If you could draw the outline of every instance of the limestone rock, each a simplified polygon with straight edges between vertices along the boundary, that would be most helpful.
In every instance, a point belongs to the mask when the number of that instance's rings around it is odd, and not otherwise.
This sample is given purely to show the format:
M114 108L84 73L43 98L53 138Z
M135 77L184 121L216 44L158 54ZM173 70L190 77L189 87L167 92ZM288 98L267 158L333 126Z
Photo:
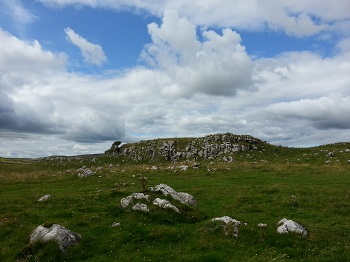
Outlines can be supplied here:
M75 245L80 241L81 237L81 235L77 233L73 232L66 228L62 226L57 224L53 224L51 227L47 228L41 225L36 228L32 233L30 237L30 243L32 244L38 241L48 242L49 241L54 241L58 244L59 248L62 252L64 252L69 248Z
M120 202L122 208L126 208L131 205L134 199L141 200L139 199L144 199L149 202L150 201L149 198L151 196L141 193L133 193L133 194L125 198L122 198Z
M38 198L38 202L41 202L46 201L51 198L51 195L48 194L43 196L39 199Z
M212 221L221 221L224 225L224 231L227 236L231 230L233 235L233 236L238 237L238 232L239 234L238 228L241 224L242 226L242 222L232 218L228 216L225 216L221 217L213 218Z
M146 204L138 203L136 204L131 208L136 211L149 212L148 206Z
M164 209L171 209L176 212L179 213L180 213L179 209L175 206L173 205L168 201L164 199L156 198L153 202L153 204L158 206Z
M85 178L95 174L95 172L88 168L84 166L80 168L76 171L80 172L78 174L79 179L80 178Z
M117 227L121 225L120 222L113 222L111 226L112 227Z
M285 218L284 218L278 222L277 227L278 225L277 232L281 234L285 234L291 232L292 232L305 236L307 235L307 230L302 226L296 222L292 221L294 220L289 220Z
M152 188L151 186L150 190L156 192L161 192L166 196L170 196L174 199L178 201L183 204L190 206L195 206L198 204L197 203L194 197L188 193L180 192L175 191L174 189L169 186L165 184L160 184Z

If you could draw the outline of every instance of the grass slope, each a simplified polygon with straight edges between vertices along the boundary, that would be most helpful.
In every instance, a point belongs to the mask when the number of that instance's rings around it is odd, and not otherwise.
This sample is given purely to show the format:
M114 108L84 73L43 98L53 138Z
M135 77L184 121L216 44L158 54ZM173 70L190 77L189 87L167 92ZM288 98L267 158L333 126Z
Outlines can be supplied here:
M167 169L170 163L158 163L159 171L150 169L153 163L133 163L106 157L99 157L96 162L89 159L59 161L0 159L0 261L350 261L350 165L348 161L350 157L350 144L343 143L312 148L300 149L278 147L264 144L254 151L235 154L235 162L227 163L203 161L199 163L199 168L185 171ZM194 209L180 205L180 215L168 210L160 210L149 204L151 212L147 214L121 209L119 202L121 198L142 190L138 176L147 176L150 187L164 182L178 191L191 193L198 200L198 207ZM29 237L33 229L44 224L60 224L82 235L81 243L62 254L54 243L29 245ZM294 220L306 227L309 233L306 238L293 234L281 235L276 233L276 223L284 217ZM220 224L211 222L211 218L224 215L249 223L240 227L238 238L224 234ZM94 175L83 179L78 178L76 170L84 165L90 167L103 167ZM46 202L36 202L44 194L51 194L52 198ZM267 223L268 227L262 236L257 223ZM122 223L120 227L110 227L114 221ZM334 158L325 157L329 151L334 152ZM162 196L148 191L154 197Z

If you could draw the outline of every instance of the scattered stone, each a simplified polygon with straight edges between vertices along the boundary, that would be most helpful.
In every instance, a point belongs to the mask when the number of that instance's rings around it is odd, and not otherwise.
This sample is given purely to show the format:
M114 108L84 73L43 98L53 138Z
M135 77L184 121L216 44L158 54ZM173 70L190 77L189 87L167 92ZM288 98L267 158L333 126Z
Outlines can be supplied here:
M159 167L155 166L153 166L149 169L151 170L155 170L159 171Z
M181 165L177 167L178 169L184 171L188 170L189 166L183 165Z
M219 221L223 223L224 225L224 231L227 236L231 230L233 234L233 236L238 237L238 232L239 234L238 228L241 224L242 226L242 222L234 219L228 216L222 216L224 217L213 218L212 221Z
M168 201L164 199L156 198L153 202L153 204L158 206L164 209L171 209L176 212L179 213L180 213L179 209L175 206L173 205Z
M259 223L257 226L260 228L266 228L267 226L267 224L263 223Z
M51 198L51 195L48 194L43 196L39 199L38 198L38 202L41 202L46 201Z
M151 191L156 192L161 192L166 196L170 196L174 199L182 203L183 204L190 206L195 206L198 204L197 203L194 197L188 193L180 192L175 191L174 189L169 186L165 184L160 184L154 187L151 187L150 189Z
M148 206L146 204L140 203L135 204L132 208L132 209L136 211L149 212Z
M133 194L125 198L122 198L120 202L122 208L126 208L131 205L134 199L141 200L139 199L144 199L148 201L148 202L150 201L149 198L151 196L140 193L133 193Z
M334 152L329 152L329 154L328 152L326 156L329 157L334 157Z
M32 244L38 241L48 242L49 241L54 241L58 244L59 248L62 252L64 252L69 248L75 245L80 241L81 237L81 235L77 233L73 232L66 228L62 226L57 224L53 224L51 227L47 228L41 225L36 228L32 233L30 237L30 243Z
M278 225L277 232L281 234L285 234L291 232L293 232L301 235L302 236L306 236L307 234L307 232L305 228L299 224L291 220L289 220L285 218L284 218L278 222L277 227Z
M121 225L120 222L113 222L111 226L112 227L117 227Z
M78 175L79 178L85 178L95 174L95 172L85 166L82 167L76 170L79 172Z

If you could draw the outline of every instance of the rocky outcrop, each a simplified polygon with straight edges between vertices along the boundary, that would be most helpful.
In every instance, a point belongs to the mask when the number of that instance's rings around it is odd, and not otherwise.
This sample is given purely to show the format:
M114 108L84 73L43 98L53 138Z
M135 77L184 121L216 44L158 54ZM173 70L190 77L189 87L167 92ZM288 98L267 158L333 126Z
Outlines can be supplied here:
M210 135L199 138L185 138L163 139L158 139L146 141L141 141L136 143L123 145L118 141L117 145L113 144L111 148L105 152L106 155L118 157L122 157L136 161L149 161L166 160L174 162L175 161L191 159L215 159L219 157L253 149L259 144L263 143L262 141L251 136L245 135L236 135L229 133Z
M294 220L289 220L285 218L284 218L278 222L277 227L278 225L277 232L281 234L285 234L291 232L299 234L302 236L306 236L307 234L307 232L305 228L296 222L292 221Z
M41 225L36 228L32 233L30 237L30 243L32 244L39 241L47 242L50 241L54 241L58 244L59 248L62 252L64 252L69 248L75 245L80 241L81 237L81 235L71 231L68 229L62 226L57 224L53 224L52 226L48 228Z

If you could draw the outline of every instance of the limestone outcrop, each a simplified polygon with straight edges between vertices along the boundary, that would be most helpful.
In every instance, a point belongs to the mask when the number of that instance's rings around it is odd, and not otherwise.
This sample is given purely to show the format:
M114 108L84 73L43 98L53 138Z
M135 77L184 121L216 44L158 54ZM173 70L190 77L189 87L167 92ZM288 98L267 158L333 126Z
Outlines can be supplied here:
M229 133L210 135L199 138L189 138L159 139L145 141L129 144L121 144L119 140L117 144L114 143L110 149L105 152L106 155L125 158L138 162L141 161L146 161L153 162L159 160L165 160L173 162L182 160L209 159L214 159L226 156L227 159L233 160L233 158L227 158L227 155L229 155L244 151L248 151L254 149L259 144L263 143L262 141L251 136L245 135L236 135Z

